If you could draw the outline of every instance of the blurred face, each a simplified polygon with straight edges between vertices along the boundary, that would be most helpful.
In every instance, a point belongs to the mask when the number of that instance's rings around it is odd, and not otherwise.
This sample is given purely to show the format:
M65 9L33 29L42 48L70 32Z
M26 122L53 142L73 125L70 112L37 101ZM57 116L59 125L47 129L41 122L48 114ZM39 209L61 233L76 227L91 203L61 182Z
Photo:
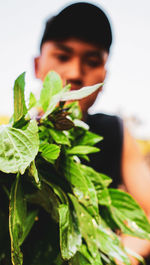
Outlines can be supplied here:
M94 45L80 40L74 39L70 39L65 41L48 41L43 44L40 56L35 59L35 71L36 77L43 81L47 73L51 70L55 71L61 76L64 85L67 83L71 84L71 89L74 90L78 89L84 86L88 86L103 82L105 78L106 72L105 65L108 57L108 53L102 49L101 49ZM88 109L94 102L96 98L99 91L97 91L88 97L78 101L84 114Z

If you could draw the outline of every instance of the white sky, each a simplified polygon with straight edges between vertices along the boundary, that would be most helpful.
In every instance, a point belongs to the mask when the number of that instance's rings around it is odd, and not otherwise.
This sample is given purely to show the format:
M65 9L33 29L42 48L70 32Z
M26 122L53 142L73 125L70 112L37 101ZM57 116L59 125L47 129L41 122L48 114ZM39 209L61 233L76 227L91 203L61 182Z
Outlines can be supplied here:
M108 72L104 87L104 91L97 101L93 109L94 112L101 111L108 113L121 113L126 116L132 115L142 120L143 125L139 131L140 136L144 136L150 139L150 121L149 117L150 111L150 58L150 0L128 0L124 1L118 0L104 0L90 1L93 3L98 3L108 14L112 23L114 35L114 40L108 64ZM13 110L13 84L18 75L25 71L27 84L26 89L27 96L31 90L34 92L40 84L34 79L33 62L34 56L38 55L39 42L42 34L45 21L49 16L66 4L70 3L73 1L61 0L56 0L52 1L48 0L1 0L0 5L0 38L0 82L1 86L0 103L0 115L11 115Z

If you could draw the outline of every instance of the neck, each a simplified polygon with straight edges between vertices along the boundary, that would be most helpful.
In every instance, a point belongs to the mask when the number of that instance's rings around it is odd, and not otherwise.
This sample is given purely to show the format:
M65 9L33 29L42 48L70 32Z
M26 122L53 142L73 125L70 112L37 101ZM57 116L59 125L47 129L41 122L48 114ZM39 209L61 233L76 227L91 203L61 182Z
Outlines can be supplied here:
M87 114L89 113L85 112L82 112L82 119L85 123L87 119Z

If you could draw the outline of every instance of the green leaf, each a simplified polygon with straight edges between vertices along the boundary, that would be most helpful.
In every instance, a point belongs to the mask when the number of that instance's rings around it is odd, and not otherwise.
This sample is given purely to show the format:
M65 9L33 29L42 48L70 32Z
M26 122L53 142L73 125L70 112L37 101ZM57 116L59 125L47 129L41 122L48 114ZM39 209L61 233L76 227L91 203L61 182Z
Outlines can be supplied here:
M95 261L94 265L98 265L102 264L96 240L97 238L97 234L96 236L97 230L97 224L95 220L93 218L86 210L71 193L69 196L73 204L76 211L80 227L80 231L87 245L88 249L89 252L94 259Z
M89 265L95 265L98 263L94 261L96 260L90 255L90 254L88 250L88 249L85 244L82 244L79 250L73 258L72 258L70 263L72 264L70 265L86 265L84 264ZM99 265L102 265L102 262L100 262Z
M120 229L115 222L112 217L108 207L104 206L100 206L99 209L101 214L101 218L103 222L104 223L113 231L120 232Z
M100 189L108 187L108 186L112 181L112 179L104 174L98 172L92 168L88 166L84 165L80 165L80 166L87 176L89 176L89 177L98 191L99 187L100 187Z
M84 87L76 91L65 92L68 91L68 87L64 87L61 91L51 97L51 99L50 103L47 108L45 113L42 118L44 119L45 118L53 111L55 107L58 103L58 102L62 101L75 100L81 99L89 95L95 91L101 86L104 84L96 84L96 85L88 87ZM45 98L45 95L44 96Z
M22 118L21 118L17 121L13 123L13 128L22 129L23 131L26 127L27 129L28 123L29 125L29 120L25 119L24 115Z
M50 104L49 104L45 113L42 117L42 119L45 119L48 115L52 113L52 112L55 108L58 103L59 103L61 98L63 94L66 90L66 88L63 88L60 92L51 97L51 99Z
M56 130L57 129L49 129L49 132L54 141L58 144L66 145L70 146L70 142L66 133L65 135L65 132Z
M45 143L41 145L40 146L40 151L42 152L41 154L43 158L47 161L51 163L52 160L56 160L58 157L60 153L60 147L57 145L56 144L52 144Z
M72 103L68 103L66 107L69 108L70 116L72 119L81 119L82 117L82 113L80 109L79 104L78 102L70 102Z
M90 213L90 214L96 218L99 218L98 202L97 198L96 191L92 182L91 181L82 169L82 168L79 164L75 162L71 159L67 159L65 162L63 160L64 171L65 173L65 177L67 180L72 186L73 192L80 202L82 202L87 209Z
M89 162L90 160L88 156L86 155L80 155L80 158L84 160Z
M41 183L39 178L37 169L35 163L35 161L32 161L29 168L29 176L32 176L34 178L37 188L41 188Z
M111 231L109 227L104 227L102 223L98 226L96 235L97 237L97 243L100 250L111 258L114 259L116 259L122 262L124 263L122 264L130 265L130 261L125 251L125 250L121 244L117 236Z
M49 142L47 143L52 143L53 141L52 137L50 135L49 130L46 126L40 125L39 128L39 135L40 143L41 143L45 142L43 143Z
M107 188L101 188L101 187L97 185L96 188L98 200L98 203L101 205L110 206L111 204L111 199L109 193L109 189Z
M25 73L23 73L15 80L14 89L14 122L18 121L22 117L27 113L27 108L25 102L24 95L25 77Z
M19 242L20 242L20 245L22 245L22 244L28 235L35 221L37 215L37 211L32 211L34 212L30 212L26 218L24 222L23 224L22 222L23 228L23 233L21 238Z
M52 219L56 222L58 222L59 218L59 215L58 210L60 202L59 202L58 198L50 186L50 184L48 187L47 183L43 183L41 187L41 189L36 192L32 193L32 194L27 196L28 201L31 203L39 205L47 212L51 215Z
M29 107L28 105L29 110L34 107L36 106L37 102L37 101L34 94L31 92L30 91L29 102Z
M76 144L79 145L94 145L103 139L104 138L96 134L89 131L85 131L84 135L78 139L77 140Z
M59 186L55 184L50 182L43 178L43 180L42 178L43 182L47 184L54 192L57 196L62 204L68 204L68 198L66 194Z
M123 233L142 238L149 239L150 241L150 224L144 212L140 207L133 199L130 195L120 190L113 189L109 189L109 193L111 198L111 205L109 209L110 209L112 216L112 217L116 223L121 229Z
M80 127L84 129L85 130L89 130L89 128L88 124L87 124L81 120L77 119L74 119L73 121L75 126L78 127Z
M38 152L39 139L38 138L38 128L36 122L37 121L31 121L28 126L25 130L18 129L7 126L2 125L1 127L0 125L0 170L7 173L15 173L19 172L23 174L26 168L30 165L31 161L33 161Z
M49 86L52 91L52 96L53 96L59 93L62 89L62 81L59 74L53 71L50 71L47 76L47 78L45 78L44 84L45 86ZM66 86L65 89L68 90L70 86ZM46 80L46 85L45 83Z
M82 145L78 145L80 146L76 146L72 148L67 150L67 154L74 155L81 155L79 154L84 155L92 153L95 153L100 151L99 148L85 145L86 146Z
M112 233L110 229L106 227L107 228L105 228L100 220L99 224L98 224L81 204L79 204L79 203L75 197L70 194L69 195L75 208L79 220L80 228L81 233L87 244L89 252L90 252L92 256L96 261L96 256L98 259L98 255L100 256L98 250L102 251L104 253L113 259L116 258L122 261L126 263L124 264L130 264L129 260L123 248L122 247L118 238L114 233ZM99 260L96 264L101 264Z
M75 90L63 93L61 97L61 101L76 100L78 100L88 96L94 92L98 89L104 84L102 83L97 84L92 86L87 86L80 89L79 90Z
M93 183L97 194L98 202L101 205L105 205L109 206L111 203L111 199L109 193L109 189L108 191L107 187L112 180L110 178L103 174L99 173L90 167L84 165L80 165L83 171L83 175L84 174L90 178L90 179Z
M70 212L69 206L65 204L61 204L59 207L59 213L60 219L59 223L60 235L60 242L61 252L63 259L67 260L74 256L81 244L81 235L79 231L77 219L74 211L72 209Z
M50 71L46 76L43 83L43 87L41 91L40 98L40 102L44 111L46 111L50 103L53 96L59 93L62 89L62 82L59 75L55 72L54 71Z
M96 179L94 176L93 182L94 180L95 185L99 178L100 181L100 178L103 186L103 187L107 187L112 183L112 179L106 175L102 173L97 172L96 177Z
M19 176L18 174L16 181L12 187L11 190L10 198L9 217L9 227L11 242L11 256L13 265L19 265L23 264L23 256L20 249L20 245L23 233L23 226L26 216L26 203L23 194L20 182L19 181Z

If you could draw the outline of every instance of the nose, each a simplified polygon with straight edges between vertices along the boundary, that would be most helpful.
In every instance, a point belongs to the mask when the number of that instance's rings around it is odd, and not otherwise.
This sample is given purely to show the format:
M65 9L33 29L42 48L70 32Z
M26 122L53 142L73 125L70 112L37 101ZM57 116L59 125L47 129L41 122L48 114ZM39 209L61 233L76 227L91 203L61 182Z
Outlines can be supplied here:
M84 72L84 68L80 59L81 58L75 58L71 60L68 66L68 68L66 72L66 76L65 78L67 82L67 83L71 83L74 86L79 86L81 87L83 83Z

